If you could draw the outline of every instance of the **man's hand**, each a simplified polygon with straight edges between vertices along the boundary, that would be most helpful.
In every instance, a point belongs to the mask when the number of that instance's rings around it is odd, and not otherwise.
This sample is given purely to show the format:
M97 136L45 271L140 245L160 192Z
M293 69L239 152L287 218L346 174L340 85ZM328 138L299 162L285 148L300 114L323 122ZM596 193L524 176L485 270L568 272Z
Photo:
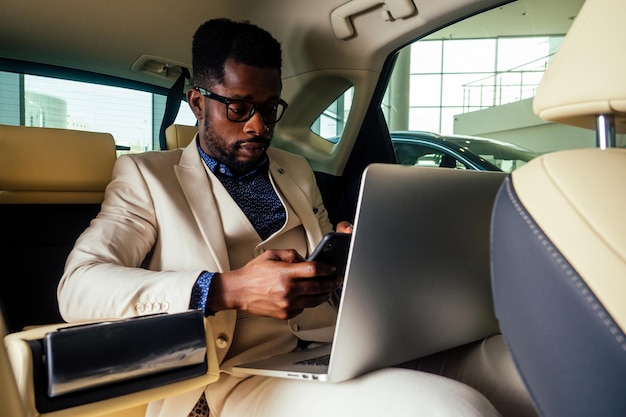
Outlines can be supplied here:
M286 319L292 318L307 308L314 307L328 300L332 293L341 284L330 276L336 271L333 266L318 262L307 262L294 250L268 250L239 269L214 275L208 301L208 309L212 311L231 309L242 310L257 315Z
M346 233L351 234L353 231L353 225L347 221L340 221L336 226L336 231L340 233Z

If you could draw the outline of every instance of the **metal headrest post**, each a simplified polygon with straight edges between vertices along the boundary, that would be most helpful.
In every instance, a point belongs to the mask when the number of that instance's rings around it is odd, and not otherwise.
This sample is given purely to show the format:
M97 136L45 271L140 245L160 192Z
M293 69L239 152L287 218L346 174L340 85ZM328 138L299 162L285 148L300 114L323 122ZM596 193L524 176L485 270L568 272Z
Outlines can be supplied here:
M614 115L610 114L603 114L597 116L596 123L596 146L602 149L612 148L616 147L616 142L615 119Z

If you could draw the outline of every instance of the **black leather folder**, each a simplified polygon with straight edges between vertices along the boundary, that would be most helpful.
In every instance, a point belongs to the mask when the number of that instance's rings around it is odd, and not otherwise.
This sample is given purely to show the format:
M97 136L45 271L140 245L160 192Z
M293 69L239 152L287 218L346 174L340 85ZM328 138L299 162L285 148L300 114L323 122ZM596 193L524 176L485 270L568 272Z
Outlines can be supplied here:
M43 350L46 377L47 397L54 398L103 386L117 384L126 381L140 380L145 377L187 368L196 368L198 375L206 371L206 337L202 312L198 310L192 310L183 313L150 315L121 320L62 328L46 334L43 341Z

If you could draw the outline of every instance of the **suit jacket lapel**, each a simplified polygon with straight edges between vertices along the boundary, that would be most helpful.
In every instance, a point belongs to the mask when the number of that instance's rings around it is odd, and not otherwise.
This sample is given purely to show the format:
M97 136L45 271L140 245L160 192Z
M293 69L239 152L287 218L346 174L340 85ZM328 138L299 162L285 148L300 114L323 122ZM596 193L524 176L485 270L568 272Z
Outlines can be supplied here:
M314 213L309 198L299 186L293 181L291 176L283 166L276 161L272 159L270 153L270 173L273 180L277 187L281 190L283 195L300 219L307 234L307 241L309 254L321 239L321 234L317 218Z
M216 265L221 272L229 269L229 263L227 249L225 243L223 230L218 208L217 208L205 165L200 157L196 147L196 138L183 150L179 165L174 167L179 182L189 204L191 210L206 243L213 256Z

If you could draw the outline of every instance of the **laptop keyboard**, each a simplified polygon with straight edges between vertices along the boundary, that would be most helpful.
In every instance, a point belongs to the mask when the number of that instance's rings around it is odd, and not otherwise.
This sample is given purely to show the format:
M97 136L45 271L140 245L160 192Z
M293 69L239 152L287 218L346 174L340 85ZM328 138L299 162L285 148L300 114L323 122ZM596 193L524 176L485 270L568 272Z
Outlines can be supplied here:
M330 354L326 354L320 356L300 361L295 362L295 364L300 365L326 366L328 366L329 362Z

